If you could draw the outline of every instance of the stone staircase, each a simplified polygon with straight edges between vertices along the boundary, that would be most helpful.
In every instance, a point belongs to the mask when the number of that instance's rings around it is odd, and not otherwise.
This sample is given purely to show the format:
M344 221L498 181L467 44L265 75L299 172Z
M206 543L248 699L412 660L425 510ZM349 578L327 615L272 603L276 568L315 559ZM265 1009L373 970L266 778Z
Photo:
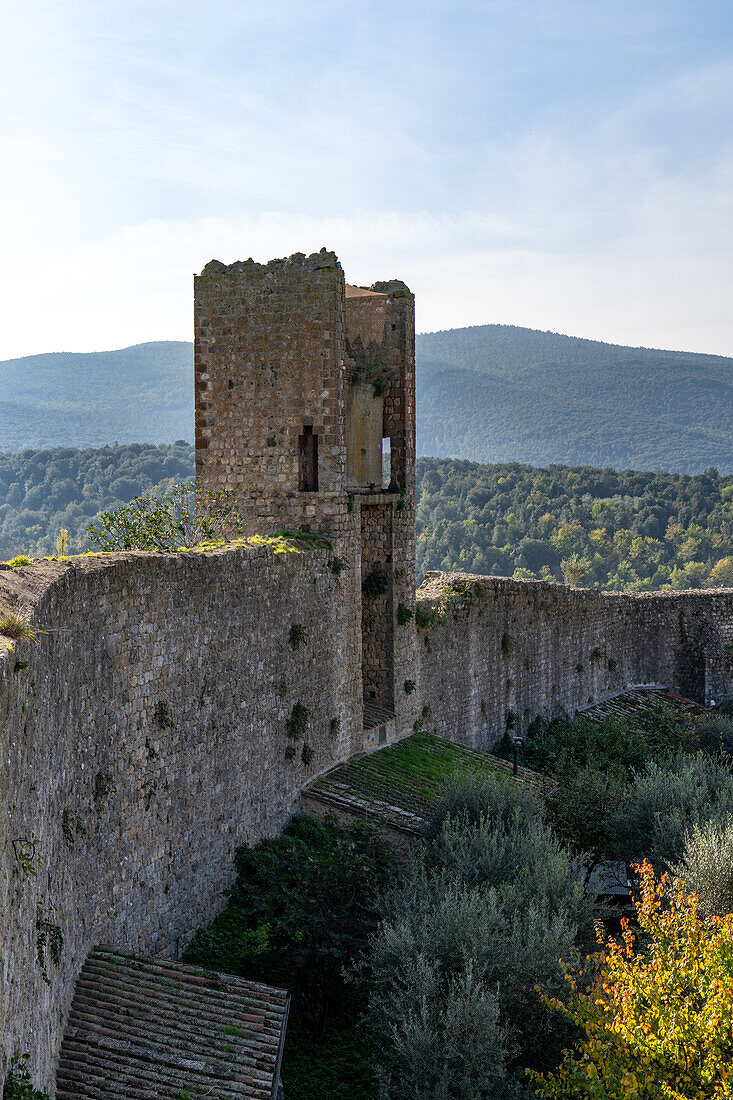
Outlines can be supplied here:
M285 991L238 978L175 963L147 960L103 946L91 951L79 977L61 1049L56 1088L56 1100L125 1098L129 1100L274 1100L278 1094L280 1064L290 998Z

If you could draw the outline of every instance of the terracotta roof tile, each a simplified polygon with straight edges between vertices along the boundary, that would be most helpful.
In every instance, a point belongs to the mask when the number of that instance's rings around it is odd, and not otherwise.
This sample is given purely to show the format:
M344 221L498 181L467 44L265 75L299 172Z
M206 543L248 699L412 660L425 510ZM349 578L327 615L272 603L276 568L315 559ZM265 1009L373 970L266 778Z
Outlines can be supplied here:
M286 991L195 967L140 958L109 947L97 947L90 953L78 980L60 1054L56 1091L57 1100L98 1100L125 1097L131 1100L155 1100L206 1097L219 1100L271 1100L275 1093L289 1001Z

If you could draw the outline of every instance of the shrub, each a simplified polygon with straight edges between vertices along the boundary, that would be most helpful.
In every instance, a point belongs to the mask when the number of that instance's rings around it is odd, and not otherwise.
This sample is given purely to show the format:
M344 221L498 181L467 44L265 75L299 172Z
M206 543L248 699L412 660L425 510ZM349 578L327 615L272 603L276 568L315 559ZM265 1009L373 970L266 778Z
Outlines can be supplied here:
M682 753L668 761L661 763L650 762L628 785L608 821L612 853L619 859L629 860L647 859L656 867L663 869L681 858L687 833L695 826L710 820L723 821L733 810L733 778L726 758Z
M687 888L698 895L700 912L706 916L724 916L733 913L733 817L729 816L722 822L710 821L702 825L695 825L685 838L685 845L681 859L671 869L674 876L684 881Z
M537 794L509 780L460 775L448 780L443 789L443 794L433 808L424 834L429 847L438 841L447 822L458 822L464 829L478 826L485 818L508 827L514 825L521 829L524 825L542 819L542 806Z
M19 555L3 563L11 568L19 568L31 564L31 559L25 555Z
M568 1031L539 1000L534 988L538 979L559 992L563 983L558 959L575 957L577 940L590 934L591 912L571 857L542 822L539 799L512 784L470 780L450 787L427 828L425 852L415 857L409 877L388 899L384 924L372 941L370 1017L382 1053L381 1076L395 1091L384 1095L411 1095L403 1063L408 1062L414 1073L418 1058L426 1097L512 1096L514 1071L522 1065L554 1065ZM476 1079L462 1078L461 1091L447 1091L443 1082L456 1078L454 1057L466 1059L466 1073L473 1072L469 1053L482 1044L495 1064L495 1077L476 1072ZM472 999L484 1005L492 1031L482 1035L471 1007ZM462 1019L453 1001L462 990L467 997L466 1016ZM437 1021L454 1020L455 1031L439 1030Z
M573 976L568 975L572 996L568 1008L554 1000L555 1007L583 1031L576 1049L566 1051L558 1072L533 1076L537 1094L547 1098L597 1098L601 1100L653 1099L684 1100L730 1097L733 1084L733 1038L730 1024L733 995L733 917L698 919L696 897L686 896L681 882L670 883L665 875L657 885L652 867L647 862L638 868L641 878L641 897L636 903L636 915L645 949L640 950L627 920L622 921L622 942L598 936L602 947L598 976L587 993L580 991Z
M614 815L625 788L625 776L617 769L602 769L592 766L584 766L573 770L563 778L558 788L547 797L545 815L548 823L562 840L579 856L588 857L592 865L608 858L611 852L613 836L609 827L609 820Z
M183 546L192 547L206 541L219 541L243 531L243 524L238 512L238 496L234 490L195 490L194 483L179 483L158 496L153 493L136 497L116 510L101 512L96 525L89 525L88 532L90 541L103 551L143 550L152 551L174 550Z
M195 937L186 954L186 960L253 978L283 984L324 1020L330 1002L343 991L342 968L358 956L377 925L381 911L381 895L393 873L393 857L387 845L362 827L342 828L332 817L322 821L303 815L295 818L281 836L236 851L237 881L231 896L231 907Z
M523 758L527 765L557 776L561 781L579 767L591 766L604 770L621 770L630 777L649 761L664 759L683 749L692 751L700 744L694 720L661 703L633 719L621 720L611 717L599 722L580 716L574 723L559 719L548 724L538 720L530 727L522 748Z
M437 962L419 955L400 976L401 980L385 1003L385 1014L379 1021L380 1030L391 1036L390 1058L378 1067L379 1096L387 1100L409 1096L417 1100L461 1100L466 1097L476 1100L503 1100L517 1095L517 1090L506 1070L508 1037L499 1020L499 1010L496 992L475 976L470 965L460 973L444 978ZM371 1010L377 1014L375 999Z

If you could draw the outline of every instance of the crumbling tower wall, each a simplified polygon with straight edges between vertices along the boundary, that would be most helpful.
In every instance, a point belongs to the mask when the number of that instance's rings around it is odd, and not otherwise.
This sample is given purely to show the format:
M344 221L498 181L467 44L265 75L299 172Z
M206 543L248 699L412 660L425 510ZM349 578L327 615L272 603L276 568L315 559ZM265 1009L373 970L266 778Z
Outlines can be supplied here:
M335 568L343 570L340 609L346 650L358 653L353 696L349 701L353 751L376 746L410 731L416 717L410 694L416 676L414 634L410 624L414 609L415 469L414 340L414 297L402 281L383 282L368 288L347 286L336 255L325 250L307 257L301 254L259 265L251 260L226 265L212 260L195 280L196 479L199 489L235 491L245 534L267 534L283 528L306 528L324 535L333 543Z

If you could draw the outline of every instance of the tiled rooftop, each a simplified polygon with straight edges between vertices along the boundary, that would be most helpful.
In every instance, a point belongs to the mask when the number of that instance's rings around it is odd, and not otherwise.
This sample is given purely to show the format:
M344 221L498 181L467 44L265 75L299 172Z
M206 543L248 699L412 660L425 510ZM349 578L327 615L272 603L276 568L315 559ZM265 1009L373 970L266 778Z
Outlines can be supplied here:
M599 722L610 717L622 720L638 717L653 713L659 706L666 706L683 713L700 714L704 712L704 708L660 685L646 685L632 688L607 696L590 705L578 709L578 715Z
M99 1100L124 1097L128 1100L196 1100L203 1097L220 1100L271 1100L276 1094L280 1055L287 1021L288 999L287 992L238 978L175 963L150 961L103 946L92 950L79 977L61 1049L56 1090L57 1100Z
M367 755L357 757L331 770L317 779L304 790L304 796L324 805L354 813L373 823L380 823L412 835L419 834L432 807L440 797L442 786L453 775L475 775L512 780L512 763L492 755L464 747L433 735L416 734ZM519 767L517 781L522 785L541 790L554 786L552 781L526 768Z

